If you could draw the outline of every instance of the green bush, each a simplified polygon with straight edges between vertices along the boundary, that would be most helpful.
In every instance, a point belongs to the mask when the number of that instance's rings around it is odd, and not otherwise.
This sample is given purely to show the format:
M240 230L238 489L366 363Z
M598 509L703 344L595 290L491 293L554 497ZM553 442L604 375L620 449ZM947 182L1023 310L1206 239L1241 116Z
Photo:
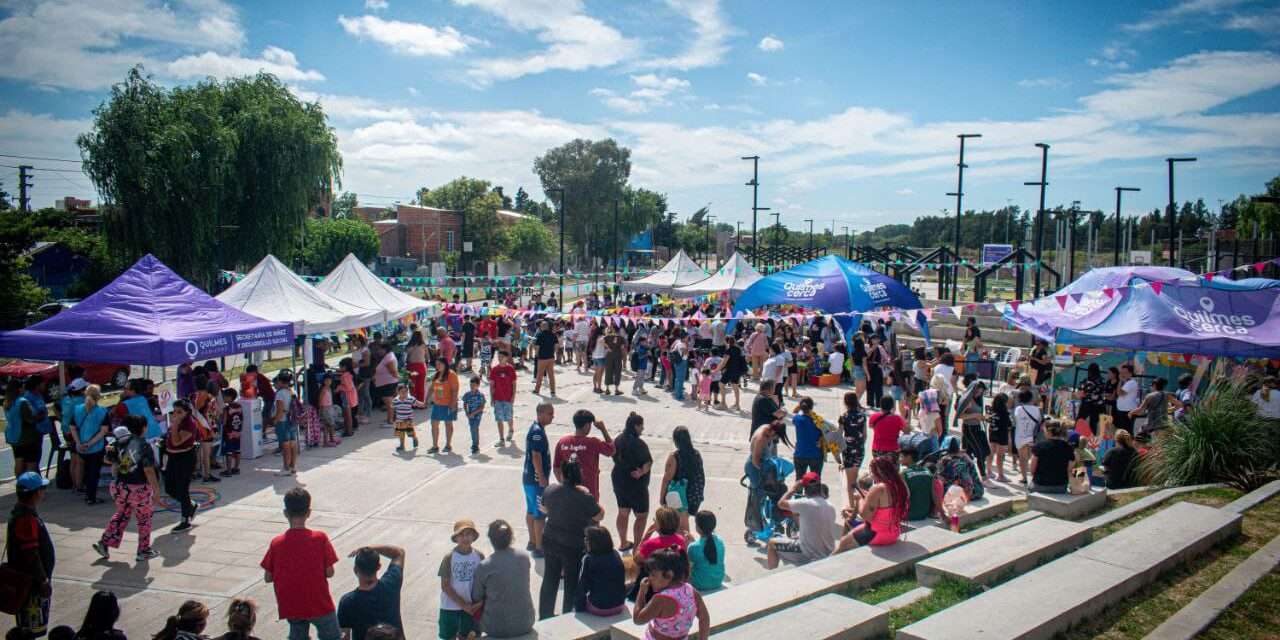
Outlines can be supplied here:
M1181 418L1173 421L1164 437L1158 437L1153 447L1140 460L1138 475L1151 485L1176 486L1220 482L1243 491L1250 491L1280 476L1280 421L1270 420L1259 415L1250 397L1250 384L1223 379L1212 384L1199 402Z

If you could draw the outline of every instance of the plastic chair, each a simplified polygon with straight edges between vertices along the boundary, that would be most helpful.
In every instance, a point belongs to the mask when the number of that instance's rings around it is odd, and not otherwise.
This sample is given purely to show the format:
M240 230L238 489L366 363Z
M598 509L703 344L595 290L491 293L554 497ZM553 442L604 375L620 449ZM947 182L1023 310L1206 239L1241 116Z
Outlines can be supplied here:
M996 377L1002 380L1006 379L1003 374L1006 370L1011 370L1016 368L1022 357L1022 350L1018 347L1010 347L1005 352L997 363L996 370Z

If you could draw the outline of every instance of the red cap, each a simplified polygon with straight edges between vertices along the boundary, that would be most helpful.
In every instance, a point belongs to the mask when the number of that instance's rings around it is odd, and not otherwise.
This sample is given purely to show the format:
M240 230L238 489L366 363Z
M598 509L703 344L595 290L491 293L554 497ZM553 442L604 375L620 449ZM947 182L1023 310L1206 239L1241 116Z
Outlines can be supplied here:
M818 483L820 481L820 477L818 473L813 471L807 471L801 480L802 483L807 485L808 484Z

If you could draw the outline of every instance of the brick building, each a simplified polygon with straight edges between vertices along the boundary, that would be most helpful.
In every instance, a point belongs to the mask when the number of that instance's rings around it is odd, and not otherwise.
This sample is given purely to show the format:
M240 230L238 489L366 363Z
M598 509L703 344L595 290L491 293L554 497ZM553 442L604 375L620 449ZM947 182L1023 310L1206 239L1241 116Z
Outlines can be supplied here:
M394 218L373 221L373 225L380 238L380 256L408 257L425 266L433 262L444 262L444 253L461 251L462 212L458 211L411 205L396 204Z

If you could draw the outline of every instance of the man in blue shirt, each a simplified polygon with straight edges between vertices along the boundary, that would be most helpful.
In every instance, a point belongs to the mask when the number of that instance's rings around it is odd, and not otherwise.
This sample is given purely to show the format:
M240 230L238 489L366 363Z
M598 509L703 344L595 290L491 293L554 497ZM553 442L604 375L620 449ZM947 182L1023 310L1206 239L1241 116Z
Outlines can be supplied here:
M350 640L364 640L367 630L379 624L390 625L403 632L400 602L401 589L403 584L403 571L406 553L402 547L387 545L361 547L350 554L354 561L354 571L358 580L358 587L341 597L337 610L339 627L350 631ZM388 558L390 563L383 575L378 577L381 556Z
M524 493L526 500L526 521L530 536L529 550L534 558L542 557L542 537L545 515L540 508L542 495L548 483L548 474L550 466L550 448L545 428L554 418L554 405L544 402L538 405L536 411L536 420L530 427L526 436L526 453L522 480Z

